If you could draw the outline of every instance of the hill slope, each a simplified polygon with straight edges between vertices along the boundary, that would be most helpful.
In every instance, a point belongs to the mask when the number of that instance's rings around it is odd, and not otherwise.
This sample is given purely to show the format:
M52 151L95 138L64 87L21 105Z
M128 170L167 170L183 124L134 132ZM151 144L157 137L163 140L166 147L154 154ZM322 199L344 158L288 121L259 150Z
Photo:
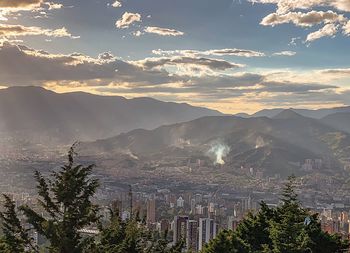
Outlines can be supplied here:
M343 107L324 109L311 110L305 109L296 109L292 108L289 110L292 110L297 113L303 116L312 118L317 119L321 119L331 114L338 113L350 113L350 106L345 106L347 107ZM238 114L237 116L241 116L245 118L250 117L267 117L272 118L274 117L281 112L285 110L286 109L280 108L275 108L273 109L264 109L255 113L251 115L242 114Z
M344 132L350 133L350 112L345 112L341 113L337 113L331 114L321 119L321 121L325 124L330 126L341 131L346 131Z
M182 122L205 116L221 115L219 112L203 108L195 107L185 104L169 103L147 98L126 99L122 97L112 96L99 96L81 92L60 94L37 87L15 87L1 90L0 91L0 132L8 136L19 136L30 139L51 140L55 139L59 142L71 142L75 140L94 140L98 138L106 138L112 136L138 128L152 129L161 125Z
M346 159L350 143L350 135L323 124L318 120L304 117L290 110L285 110L272 119L265 117L244 119L239 117L224 116L214 117L206 117L188 122L161 127L154 130L137 130L111 138L90 143L85 143L82 148L93 153L106 153L110 154L124 152L131 152L138 156L150 157L159 154L168 157L176 157L177 151L189 155L194 154L208 156L214 163L219 152L228 167L250 166L261 169L271 174L276 173L284 174L297 173L301 171L301 166L306 159L323 159L323 170L340 169L342 160Z

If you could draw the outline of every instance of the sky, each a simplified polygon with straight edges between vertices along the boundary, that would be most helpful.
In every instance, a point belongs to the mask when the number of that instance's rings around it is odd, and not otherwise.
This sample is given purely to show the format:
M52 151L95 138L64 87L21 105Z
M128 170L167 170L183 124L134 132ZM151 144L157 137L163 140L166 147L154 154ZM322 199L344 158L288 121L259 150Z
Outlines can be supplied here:
M350 0L146 0L0 0L0 87L36 85L58 92L84 91L96 94L123 96L128 98L139 97L150 97L165 101L182 102L218 110L225 113L253 112L266 108L320 108L350 105Z

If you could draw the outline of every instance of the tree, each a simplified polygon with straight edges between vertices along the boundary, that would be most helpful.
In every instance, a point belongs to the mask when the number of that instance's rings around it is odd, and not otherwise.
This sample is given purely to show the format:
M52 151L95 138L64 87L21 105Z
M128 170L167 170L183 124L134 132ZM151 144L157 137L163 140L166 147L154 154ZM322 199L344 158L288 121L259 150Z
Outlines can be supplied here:
M121 252L121 248L123 243L123 241L126 236L125 234L126 224L120 219L119 215L119 211L116 211L110 210L111 219L110 220L110 224L104 228L100 228L101 232L100 233L100 242L98 245L99 251L102 252L110 253L115 252Z
M31 251L32 252L37 252L37 248L33 245L32 238L30 238L28 234L29 230L26 230L21 224L21 222L17 216L16 210L16 206L9 196L3 195L5 202L4 207L5 211L0 213L0 217L2 220L2 224L4 236L3 240L0 245L1 252L6 252L10 253L14 252L19 253Z
M94 165L85 166L81 165L75 165L74 160L75 153L74 151L75 145L73 145L68 152L68 163L57 172L52 172L52 179L46 179L37 171L35 175L39 197L38 201L41 206L46 212L45 216L37 212L27 205L20 208L26 216L28 221L39 233L43 235L49 240L50 244L49 251L57 253L79 253L84 252L84 249L88 248L91 238L82 238L79 230L99 221L98 210L98 206L93 204L91 200L99 185L96 179L90 178Z
M283 190L281 200L283 204L274 209L270 208L262 201L261 208L257 214L249 214L238 226L237 231L223 231L213 240L208 244L203 253L225 252L232 253L239 252L246 253L337 253L346 252L349 248L349 241L344 241L337 235L330 235L322 230L317 214L313 214L308 210L303 208L298 200L298 197L295 191L295 177L290 177Z
M172 247L168 247L169 242L167 239L167 233L160 235L156 232L147 230L144 223L139 219L138 213L131 219L124 221L120 219L118 210L110 210L111 218L108 225L100 228L101 232L99 236L99 242L97 245L97 250L93 252L110 253L181 253L183 248L183 243L178 243Z
M248 253L252 252L248 244L246 243L241 239L231 230L225 230L221 232L220 232L217 237L210 241L205 247L202 252L203 253L217 253L221 252L230 253Z
M256 215L251 213L241 222L236 231L236 235L245 242L250 245L252 252L261 252L267 248L272 249L272 243L270 237L270 222L274 217L275 211L267 206L265 202L260 203L260 209Z
M305 218L308 217L309 212L301 207L300 203L297 198L297 194L295 192L295 176L290 176L283 190L282 196L281 201L282 199L283 204L277 208L276 216L271 222L270 236L272 241L272 252L277 253L302 253L307 252L310 241L309 235L305 229L306 227L304 224Z

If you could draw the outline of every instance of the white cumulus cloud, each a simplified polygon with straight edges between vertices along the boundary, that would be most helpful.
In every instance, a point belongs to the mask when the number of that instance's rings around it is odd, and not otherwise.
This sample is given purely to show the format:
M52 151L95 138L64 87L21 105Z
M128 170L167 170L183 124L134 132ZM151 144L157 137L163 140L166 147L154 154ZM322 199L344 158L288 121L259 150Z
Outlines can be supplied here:
M290 23L300 27L308 28L320 24L324 24L324 27L316 31L310 33L304 41L308 42L314 41L323 37L332 37L336 35L339 29L342 29L344 35L349 35L350 33L348 16L342 12L350 12L350 0L307 0L309 1L301 0L247 0L253 3L268 4L273 4L277 7L275 12L269 14L263 18L260 24L266 26L273 26ZM319 11L320 6L322 8L330 8L326 11Z
M146 27L144 31L147 33L158 34L156 35L167 36L180 36L184 35L184 33L180 31L173 29L157 27Z
M272 55L276 56L292 56L296 55L296 52L292 51L280 51L282 52L277 52Z
M122 3L121 2L117 0L118 1L115 1L112 5L112 7L118 8L122 7Z
M311 11L306 13L298 12L289 12L285 14L281 14L275 13L270 14L263 19L260 24L266 26L273 26L288 23L292 23L298 26L305 27L310 27L322 23L341 22L345 21L345 17L332 11L326 11L328 12L320 11Z
M131 24L135 23L136 22L141 22L141 15L138 13L133 13L125 12L119 20L117 20L116 25L116 27L122 29L129 28Z
M4 37L8 38L20 36L38 35L42 35L52 37L65 37L73 38L75 39L80 37L78 36L74 36L70 33L69 33L65 27L58 29L45 29L38 27L33 26L29 27L20 25L14 25L0 24L0 37Z
M306 40L307 42L311 42L315 40L319 39L323 37L332 37L336 35L339 26L334 24L328 24L324 26L324 27L317 31L311 33L307 36Z

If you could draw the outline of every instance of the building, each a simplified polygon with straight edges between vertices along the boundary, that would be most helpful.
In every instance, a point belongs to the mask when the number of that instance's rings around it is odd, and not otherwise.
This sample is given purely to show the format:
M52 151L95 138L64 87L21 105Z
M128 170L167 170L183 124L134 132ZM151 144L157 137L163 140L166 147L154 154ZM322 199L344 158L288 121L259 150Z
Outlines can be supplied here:
M177 207L179 208L183 208L184 206L184 199L181 197L180 196L177 200Z
M229 216L228 218L227 227L228 230L233 230L234 232L237 228L240 222L240 219L237 217L233 216Z
M183 240L184 241L188 240L187 239L187 232L189 217L187 216L175 216L174 220L173 233L173 243L175 244Z
M164 219L160 221L160 231L161 233L165 233L165 232L169 231L170 227L170 223L169 220Z
M199 221L199 233L198 246L198 250L201 251L206 243L207 243L211 240L216 237L217 233L217 225L213 219L207 218L200 218Z
M189 220L188 222L187 231L186 246L187 250L193 252L197 252L198 250L198 222L194 220Z
M250 196L247 198L243 198L242 201L242 212L245 213L251 210L252 208L252 200Z
M148 199L147 202L147 224L152 224L156 222L156 201L153 197L152 199Z

